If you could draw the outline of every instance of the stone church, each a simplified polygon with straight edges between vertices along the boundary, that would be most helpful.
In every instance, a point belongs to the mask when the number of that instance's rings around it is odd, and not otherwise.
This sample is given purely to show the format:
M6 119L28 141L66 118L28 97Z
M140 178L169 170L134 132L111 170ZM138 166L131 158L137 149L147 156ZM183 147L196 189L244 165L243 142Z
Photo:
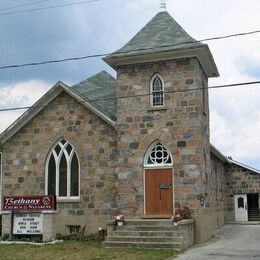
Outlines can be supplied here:
M58 82L26 112L0 135L1 167L1 196L57 195L57 209L53 212L42 212L52 216L50 225L52 233L68 234L85 225L87 232L96 232L98 227L105 226L119 214L124 214L129 222L136 220L142 221L169 220L177 208L187 207L192 210L195 243L200 243L209 239L215 230L226 222L259 220L260 171L226 157L210 144L209 131L208 78L220 76L208 45L195 40L165 11L160 11L125 46L103 59L116 71L116 78L103 71L73 86ZM11 233L11 212L1 210L2 234Z

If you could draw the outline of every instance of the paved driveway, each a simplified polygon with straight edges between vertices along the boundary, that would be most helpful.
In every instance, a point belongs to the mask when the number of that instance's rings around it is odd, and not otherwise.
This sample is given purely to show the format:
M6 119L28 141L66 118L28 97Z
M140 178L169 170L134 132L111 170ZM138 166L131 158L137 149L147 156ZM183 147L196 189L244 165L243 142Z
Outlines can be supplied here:
M236 224L232 225L226 225L219 230L216 234L215 238L209 242L201 246L197 246L192 248L188 250L182 255L181 255L175 259L180 260L194 260L217 259L223 260L238 259L236 260L258 259L260 260L260 225L239 225Z

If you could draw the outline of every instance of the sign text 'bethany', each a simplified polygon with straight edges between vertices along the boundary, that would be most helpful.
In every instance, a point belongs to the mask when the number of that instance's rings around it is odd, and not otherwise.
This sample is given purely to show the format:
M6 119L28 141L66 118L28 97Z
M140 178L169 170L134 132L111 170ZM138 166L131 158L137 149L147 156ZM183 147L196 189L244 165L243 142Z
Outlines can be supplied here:
M3 198L3 210L20 211L40 210L38 211L46 210L55 210L56 208L56 201L55 196L7 196Z

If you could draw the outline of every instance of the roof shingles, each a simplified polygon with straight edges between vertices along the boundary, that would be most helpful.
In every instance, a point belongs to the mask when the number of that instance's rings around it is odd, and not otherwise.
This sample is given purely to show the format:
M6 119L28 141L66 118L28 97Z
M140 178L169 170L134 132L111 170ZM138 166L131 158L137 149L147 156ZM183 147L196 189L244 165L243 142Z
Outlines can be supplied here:
M202 43L197 41L190 36L173 18L168 12L164 11L165 12L160 12L137 33L128 43L108 57L106 59L113 57L126 56L137 54L141 54L153 52L158 52L177 49L183 49L196 47L206 45Z
M109 74L105 70L73 86L70 88L74 91L92 105L101 112L107 116L114 121L116 120L116 79Z

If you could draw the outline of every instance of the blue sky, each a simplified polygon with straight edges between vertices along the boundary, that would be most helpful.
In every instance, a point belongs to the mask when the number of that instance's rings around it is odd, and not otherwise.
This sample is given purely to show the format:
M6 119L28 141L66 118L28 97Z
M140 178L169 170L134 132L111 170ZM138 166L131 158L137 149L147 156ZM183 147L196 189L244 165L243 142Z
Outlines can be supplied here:
M0 29L1 33L0 50L1 55L0 66L94 54L115 51L123 45L159 11L160 0L104 0L97 2L73 6L12 15L2 15L6 11L0 10ZM213 90L210 91L211 129L211 141L224 155L230 155L235 159L260 169L260 139L258 135L260 131L260 85L255 86ZM245 1L241 0L167 0L167 10L183 27L194 38L199 39L260 29L260 2L256 0ZM69 84L77 83L102 70L106 70L115 76L115 72L99 58L87 60L23 68L0 70L0 108L31 105L59 80ZM216 79L210 79L209 85L234 83L244 81L260 80L260 53L259 49L260 33L255 35L239 37L223 40L207 42L214 57L220 73L220 77ZM2 131L16 119L22 111L0 113L0 131ZM18 9L8 10L13 11L74 2L78 0L50 0L43 3ZM0 9L25 3L29 3L36 0L1 0Z

